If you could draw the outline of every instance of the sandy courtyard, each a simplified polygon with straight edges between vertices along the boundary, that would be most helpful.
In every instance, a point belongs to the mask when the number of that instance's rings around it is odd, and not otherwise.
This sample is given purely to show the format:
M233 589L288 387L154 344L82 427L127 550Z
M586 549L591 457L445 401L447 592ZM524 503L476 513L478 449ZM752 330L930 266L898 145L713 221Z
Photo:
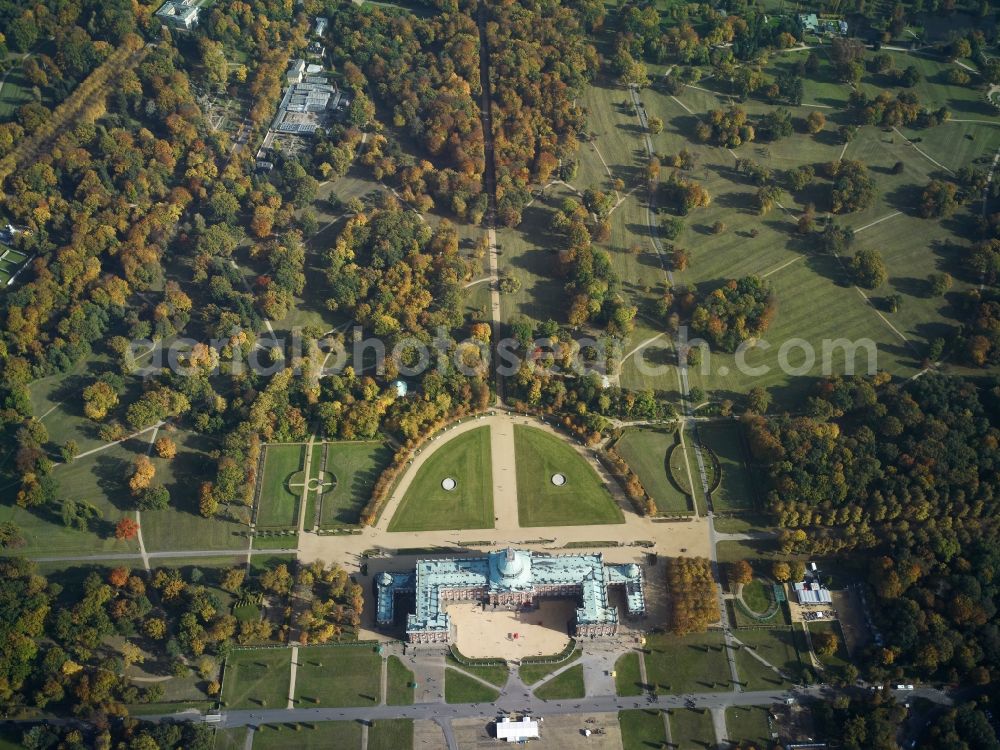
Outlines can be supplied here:
M449 603L446 608L456 627L456 645L461 653L471 658L498 657L515 660L528 656L555 654L561 651L569 642L567 624L574 620L577 605L572 599L555 599L551 600L541 600L539 608L524 612L484 609L480 603L463 602Z

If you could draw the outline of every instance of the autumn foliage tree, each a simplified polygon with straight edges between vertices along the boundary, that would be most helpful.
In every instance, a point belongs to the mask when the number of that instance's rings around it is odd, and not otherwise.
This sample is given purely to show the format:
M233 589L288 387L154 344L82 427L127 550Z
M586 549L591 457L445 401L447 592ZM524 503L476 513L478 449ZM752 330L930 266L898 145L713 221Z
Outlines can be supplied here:
M149 487L155 475L155 467L150 459L144 455L139 455L134 459L129 481L129 487L134 497L137 496Z
M772 576L780 583L784 583L791 580L791 568L788 562L784 561L775 561L772 565Z
M202 516L208 518L214 516L218 510L219 504L215 497L213 482L206 482L201 483L199 490L199 511Z
M820 632L812 635L812 640L814 649L817 655L824 657L832 656L836 653L839 646L839 640L836 634L832 632Z
M109 383L100 380L84 388L83 392L84 412L87 417L95 421L102 421L107 415L108 411L118 404L119 398L117 393Z
M730 564L727 572L730 583L734 585L745 585L749 583L753 580L753 569L749 562L745 560L739 560Z
M706 207L711 204L711 197L708 191L701 184L689 179L674 171L661 183L659 188L665 204L671 205L679 215L686 216L693 208Z
M710 111L707 120L698 125L697 137L702 141L729 148L734 148L744 143L753 141L755 137L754 127L748 122L746 110L734 105L724 110L720 109Z
M121 541L131 540L137 536L139 528L139 524L133 519L129 517L123 517L116 524L114 534L115 538Z
M849 266L853 279L859 286L869 289L873 289L885 283L888 278L888 270L880 253L876 250L864 249L857 251L850 261Z
M824 127L826 123L826 117L821 112L813 110L808 116L806 121L808 133L815 134L821 131Z
M692 329L711 343L727 351L734 351L740 343L752 337L760 336L769 326L776 312L776 300L768 282L756 276L750 276L735 280L730 280L697 303L691 318Z
M704 631L712 623L719 620L718 592L712 574L710 561L706 558L675 557L667 559L666 578L670 609L669 627L675 634L682 635L687 633Z
M177 447L174 441L169 436L162 436L156 440L154 447L157 454L160 458L171 459L175 457L177 453Z
M578 134L584 131L585 113L575 100L598 69L598 54L585 37L585 23L574 6L554 0L542 6L496 3L485 5L493 95L493 120L498 212L501 222L512 226L520 222L521 210L530 199L528 185L546 179L561 159L564 163L578 150ZM628 75L641 77L644 65L629 65Z
M839 160L825 165L823 172L833 180L830 210L834 213L848 213L863 210L871 206L878 194L876 183L869 174L866 166L861 161L847 160Z
M123 587L128 581L130 574L130 569L123 567L113 568L108 577L108 582L117 588Z

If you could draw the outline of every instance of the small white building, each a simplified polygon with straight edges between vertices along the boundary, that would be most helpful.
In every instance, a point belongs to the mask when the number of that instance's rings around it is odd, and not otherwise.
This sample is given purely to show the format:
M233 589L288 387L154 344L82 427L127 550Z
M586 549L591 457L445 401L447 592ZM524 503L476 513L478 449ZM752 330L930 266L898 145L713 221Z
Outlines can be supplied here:
M197 25L200 8L194 4L194 0L168 0L154 13L163 22L176 28L189 30Z
M292 84L301 83L305 74L306 68L306 62L302 59L297 59L292 62L286 75L287 83Z
M314 34L318 37L322 37L328 25L328 19L324 17L317 17L315 21L315 25Z
M518 720L513 720L509 717L501 717L496 724L496 733L497 739L511 743L518 743L540 738L538 721L533 720L527 715Z

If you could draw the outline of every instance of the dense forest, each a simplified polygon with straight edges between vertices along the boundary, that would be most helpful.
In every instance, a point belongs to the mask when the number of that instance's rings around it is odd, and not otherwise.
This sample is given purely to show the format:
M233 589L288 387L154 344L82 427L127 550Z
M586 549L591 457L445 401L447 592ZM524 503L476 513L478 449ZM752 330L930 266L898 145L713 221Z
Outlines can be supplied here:
M0 696L6 705L45 708L93 720L101 727L109 717L127 715L126 705L157 702L162 696L162 685L136 686L129 678L129 669L142 664L148 653L156 653L170 673L182 679L197 674L209 696L219 695L219 666L233 646L284 641L293 622L272 618L238 621L219 597L228 595L238 601L258 601L265 593L275 604L278 612L295 584L310 590L311 606L302 611L294 624L309 643L336 640L359 624L363 593L341 568L320 563L302 567L294 577L284 564L274 564L251 578L243 566L204 573L196 568L184 572L162 567L149 576L123 567L99 572L91 570L80 581L58 574L42 577L31 562L18 558L1 558L0 615Z
M868 578L878 601L878 617L886 644L871 654L870 666L875 674L907 665L924 677L984 685L1000 664L1000 631L995 624L999 591L994 573L999 564L998 485L1000 478L1000 389L994 381L981 387L958 378L929 373L905 384L893 384L886 375L827 380L808 402L809 415L768 420L754 415L745 419L754 456L767 465L770 486L766 506L782 529L785 552L820 554L854 551L873 556Z
M509 227L520 223L522 209L529 199L528 185L546 183L555 176L560 162L572 159L585 123L585 112L574 103L583 85L594 76L598 67L597 51L585 40L586 24L599 24L604 12L592 5L590 16L575 12L572 3L563 4L556 0L492 3L486 6L487 26L491 60L498 221Z
M706 630L709 625L717 621L719 616L717 587L712 573L711 562L706 558L677 557L668 559L666 567L666 576L667 588L670 593L669 610L669 628L677 635Z
M481 192L484 167L483 135L477 96L482 92L479 77L479 34L474 20L464 13L449 11L427 19L389 8L364 9L352 4L337 6L329 25L338 32L330 38L334 61L357 96L368 90L383 108L391 129L373 138L367 149L366 163L370 163L376 177L398 180L403 198L423 211L433 207L469 222L478 223L486 211L486 196ZM405 153L394 138L394 132L413 140L424 159L418 161Z

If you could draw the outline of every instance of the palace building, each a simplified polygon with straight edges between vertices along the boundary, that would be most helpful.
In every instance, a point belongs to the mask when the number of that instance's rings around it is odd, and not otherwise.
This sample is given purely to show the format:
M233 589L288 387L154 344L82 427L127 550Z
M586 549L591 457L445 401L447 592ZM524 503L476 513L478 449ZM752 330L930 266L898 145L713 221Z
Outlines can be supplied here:
M575 636L606 637L617 635L619 622L617 607L609 603L609 588L618 586L624 591L629 616L644 616L646 608L642 570L637 564L605 564L602 553L546 555L508 548L482 557L419 560L413 572L383 572L376 577L377 623L385 627L395 620L397 595L412 595L415 599L415 611L407 615L406 636L409 643L450 643L454 637L453 626L445 608L450 601L480 601L485 606L514 610L533 607L539 598L576 598L580 605L576 611Z

